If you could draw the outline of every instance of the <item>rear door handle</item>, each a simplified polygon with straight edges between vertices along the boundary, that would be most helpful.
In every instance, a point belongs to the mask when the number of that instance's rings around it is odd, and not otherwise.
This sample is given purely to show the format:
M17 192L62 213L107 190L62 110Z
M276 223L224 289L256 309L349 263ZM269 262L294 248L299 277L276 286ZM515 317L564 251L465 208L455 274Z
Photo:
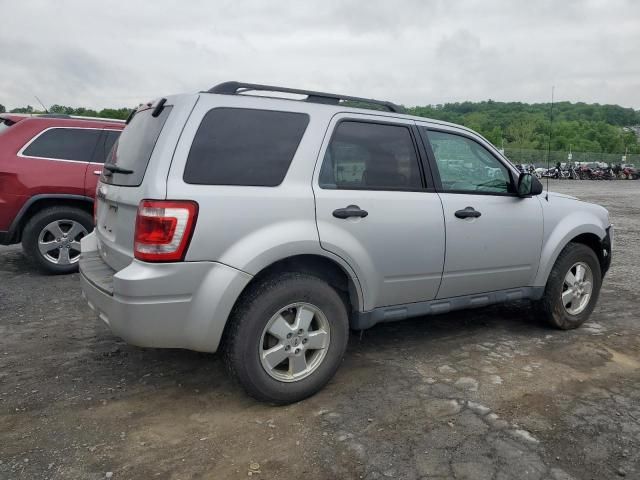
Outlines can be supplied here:
M481 212L477 211L473 208L473 207L469 206L461 210L459 210L455 212L455 216L462 219L469 218L476 218L481 216Z
M351 217L358 217L363 218L368 216L368 211L360 209L360 207L356 205L350 205L346 207L334 210L332 215L337 218L344 219Z
M95 170L94 169L93 174L98 176L102 174L102 170Z

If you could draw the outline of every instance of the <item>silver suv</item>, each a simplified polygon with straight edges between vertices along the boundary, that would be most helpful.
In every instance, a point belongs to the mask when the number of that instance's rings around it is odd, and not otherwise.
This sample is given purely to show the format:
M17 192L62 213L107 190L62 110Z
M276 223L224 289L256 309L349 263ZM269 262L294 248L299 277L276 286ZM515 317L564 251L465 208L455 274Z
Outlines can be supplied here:
M287 404L314 394L330 380L343 358L350 329L365 329L379 323L520 299L532 299L547 322L563 330L580 326L592 313L611 258L612 230L606 209L565 195L544 192L537 178L519 171L486 140L466 127L402 114L402 109L388 102L229 81L202 93L171 96L138 107L111 153L97 188L95 232L82 239L81 282L88 304L116 335L135 345L215 352L222 349L227 367L251 396L264 401ZM266 97L264 91L272 95L295 94L301 99Z

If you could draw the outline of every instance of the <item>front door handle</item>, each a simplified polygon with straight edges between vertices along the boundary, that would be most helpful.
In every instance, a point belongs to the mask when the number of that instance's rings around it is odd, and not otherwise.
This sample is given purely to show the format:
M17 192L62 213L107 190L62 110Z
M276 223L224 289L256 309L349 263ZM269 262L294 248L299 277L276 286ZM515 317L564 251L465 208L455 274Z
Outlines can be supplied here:
M464 209L455 212L455 216L462 219L469 218L476 218L481 216L481 213L470 206L469 206Z
M356 205L350 205L345 208L341 208L333 211L333 216L337 218L344 219L351 217L358 217L363 218L368 216L368 211L360 209L360 207Z

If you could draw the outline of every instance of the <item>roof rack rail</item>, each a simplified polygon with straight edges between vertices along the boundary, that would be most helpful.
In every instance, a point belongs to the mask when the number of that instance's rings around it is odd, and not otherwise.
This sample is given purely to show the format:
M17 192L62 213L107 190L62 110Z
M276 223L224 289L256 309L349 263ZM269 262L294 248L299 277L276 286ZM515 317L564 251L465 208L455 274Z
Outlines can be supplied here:
M390 102L386 101L328 93L289 88L239 82L235 81L228 81L217 85L209 89L206 93L224 94L233 95L251 91L264 91L294 94L307 95L305 101L315 103L332 104L336 105L343 101L347 101L358 102L382 106L391 112L400 113L404 112L403 107Z

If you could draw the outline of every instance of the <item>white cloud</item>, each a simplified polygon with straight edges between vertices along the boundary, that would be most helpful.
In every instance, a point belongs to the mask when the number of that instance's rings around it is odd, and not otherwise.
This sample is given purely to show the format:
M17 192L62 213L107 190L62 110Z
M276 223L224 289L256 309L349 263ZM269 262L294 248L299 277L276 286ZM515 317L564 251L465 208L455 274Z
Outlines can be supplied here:
M361 1L228 1L112 0L105 2L83 0L0 0L0 103L12 107L35 103L34 94L49 103L102 108L132 105L165 94L206 89L224 80L240 80L339 92L346 94L383 98L408 105L489 99L509 101L543 102L549 100L551 85L556 84L556 98L564 100L619 104L640 109L640 2L631 0L543 1L512 0L460 1L431 0Z

